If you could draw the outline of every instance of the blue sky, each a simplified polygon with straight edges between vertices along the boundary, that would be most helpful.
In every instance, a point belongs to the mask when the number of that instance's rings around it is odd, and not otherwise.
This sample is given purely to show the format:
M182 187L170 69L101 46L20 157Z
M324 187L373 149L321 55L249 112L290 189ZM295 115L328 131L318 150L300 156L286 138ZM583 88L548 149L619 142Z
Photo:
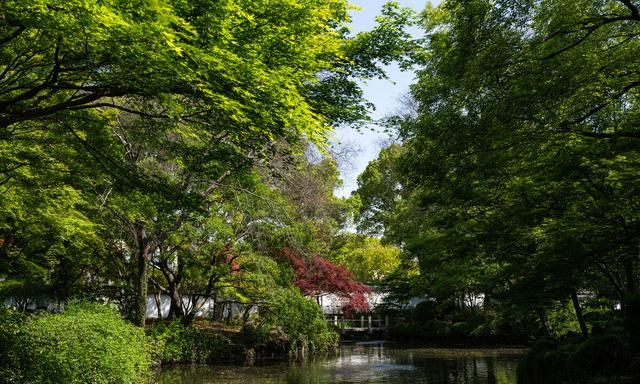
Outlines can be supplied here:
M382 132L381 128L374 125L369 128L358 132L353 129L341 127L336 130L335 141L340 144L352 147L358 151L350 156L349 160L341 164L341 172L344 184L342 188L338 189L335 193L339 196L349 196L357 187L357 177L365 168L368 162L376 158L388 136ZM363 85L365 97L377 107L372 116L375 119L380 119L397 111L401 105L401 98L408 93L409 86L413 81L414 77L413 73L400 71L396 65L387 66L388 80L372 80ZM362 31L370 30L375 24L375 19L386 0L353 0L352 3L363 9L352 13L352 28L355 33ZM399 4L421 11L427 5L427 0L400 0ZM432 4L436 4L440 1L431 1Z

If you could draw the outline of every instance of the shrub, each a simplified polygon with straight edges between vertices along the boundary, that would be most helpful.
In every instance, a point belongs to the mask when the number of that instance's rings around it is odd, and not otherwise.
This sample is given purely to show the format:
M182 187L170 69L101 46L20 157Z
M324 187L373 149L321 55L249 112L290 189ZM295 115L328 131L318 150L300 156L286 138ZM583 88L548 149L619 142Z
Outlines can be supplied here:
M20 376L19 365L16 354L16 351L19 346L17 343L17 339L21 326L26 318L19 312L7 309L3 306L0 306L0 362L0 377L7 382L16 382Z
M428 300L418 303L412 311L412 316L414 320L419 322L422 321L426 321L435 319L437 315L437 304L433 301Z
M330 329L318 305L315 301L306 298L295 288L284 288L275 291L261 308L261 316L264 322L262 326L273 332L282 334L281 339L287 341L287 348L291 354L305 355L309 352L316 353L324 353L336 347L339 339L338 333Z
M424 322L413 322L409 321L402 323L397 323L390 326L387 331L390 338L395 339L412 341L419 340L440 340L446 338L449 334L450 330L447 322L439 320L431 320Z
M244 326L239 334L228 334L210 329L194 327L185 327L178 321L170 323L158 323L147 328L153 357L158 363L209 363L243 359L257 352L272 354L288 354L301 357L309 353L324 354L338 345L339 335L329 327L317 303L304 297L297 289L292 287L274 290L269 298L260 308L260 315Z
M74 304L66 312L59 314L41 313L28 318L7 334L4 316L2 325L3 333L2 340L3 355L7 355L17 381L25 383L139 383L145 380L149 372L149 362L144 334L141 330L126 322L112 309L98 304Z
M214 331L192 327L186 327L178 320L168 323L158 323L151 326L146 330L152 349L151 354L156 363L211 363L242 359L246 353L243 346L232 342L228 337Z
M175 321L168 324L162 323L154 324L147 328L147 333L151 347L151 356L156 363L167 363L190 362L191 358L191 345L190 341L187 337L188 331L179 321Z
M191 358L189 361L197 363L212 363L222 361L227 361L244 359L245 355L245 350L244 346L232 342L232 340L222 334L201 329L195 328L189 328L188 339L191 345Z
M615 303L611 300L604 298L595 298L585 302L583 305L584 318L587 324L591 325L591 334L603 334L609 329L622 326L622 320L620 311L613 310Z
M590 376L589 371L593 375L615 375L621 373L629 366L632 356L630 346L627 340L621 335L604 334L591 337L577 346L570 362L575 369L577 375L577 371L586 372ZM590 368L585 369L585 365Z
M450 334L452 337L461 338L467 337L473 334L474 331L478 326L472 322L466 321L462 321L451 324L450 329Z
M631 362L632 356L630 345L622 335L605 334L591 337L583 341L566 344L556 348L554 344L547 341L538 342L533 344L526 358L519 368L520 383L547 383L551 382L586 383L597 377L609 377L624 374Z
M260 326L254 322L248 322L243 325L241 332L244 344L250 346L255 346L262 345L266 344L269 340L269 330L264 327Z

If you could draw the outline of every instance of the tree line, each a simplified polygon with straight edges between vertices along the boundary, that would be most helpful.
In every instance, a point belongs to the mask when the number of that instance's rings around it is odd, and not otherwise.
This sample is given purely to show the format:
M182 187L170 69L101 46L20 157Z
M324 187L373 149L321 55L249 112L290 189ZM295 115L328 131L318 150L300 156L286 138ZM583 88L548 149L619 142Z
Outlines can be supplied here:
M364 232L383 236L386 242L402 247L404 261L391 282L400 297L409 292L426 294L441 303L461 303L466 295L484 295L484 309L494 315L492 326L528 329L530 334L557 337L573 331L587 336L620 326L636 337L640 245L638 211L639 164L638 145L638 119L640 4L634 1L496 0L446 1L437 7L428 6L417 21L424 32L412 52L418 75L405 110L387 121L397 132L398 142L382 151L361 175L355 198L360 202L359 227Z
M204 298L225 298L247 303L267 303L274 293L294 289L291 266L276 262L276 255L285 247L306 260L318 254L328 256L349 204L332 196L339 179L335 162L328 157L312 162L306 152L316 147L327 154L329 133L338 124L360 125L366 120L371 106L363 97L358 81L385 76L382 66L403 56L409 12L393 4L386 5L373 30L353 36L347 28L350 7L345 0L291 1L227 1L17 0L0 4L0 295L23 309L46 299L63 303L73 297L113 301L134 323L144 326L148 294L167 294L171 299L170 317L191 322ZM350 273L342 275L355 285Z

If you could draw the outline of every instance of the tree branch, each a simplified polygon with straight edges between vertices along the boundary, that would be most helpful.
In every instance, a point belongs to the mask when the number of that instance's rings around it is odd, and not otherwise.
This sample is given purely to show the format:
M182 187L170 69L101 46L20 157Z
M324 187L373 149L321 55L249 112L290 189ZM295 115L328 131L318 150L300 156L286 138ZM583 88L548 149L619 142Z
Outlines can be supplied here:
M4 45L8 43L18 37L26 28L23 26L19 26L15 31L6 37L1 39L0 40L0 45Z
M169 294L169 290L168 289L164 287L152 277L149 277L149 281L159 290L163 293L168 294Z

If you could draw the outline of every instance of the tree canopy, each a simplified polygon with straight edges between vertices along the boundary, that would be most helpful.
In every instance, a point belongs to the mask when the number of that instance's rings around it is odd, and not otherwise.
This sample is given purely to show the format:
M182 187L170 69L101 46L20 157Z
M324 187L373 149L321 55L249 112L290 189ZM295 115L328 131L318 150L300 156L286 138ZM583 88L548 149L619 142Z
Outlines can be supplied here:
M327 246L340 221L340 203L331 193L337 181L335 167L329 160L314 165L300 161L308 144L325 149L329 133L336 124L361 124L372 106L363 98L358 80L384 76L382 65L403 56L404 29L410 14L393 3L385 6L375 28L354 37L347 28L351 7L345 0L291 1L242 1L121 0L35 1L16 0L3 3L0 9L0 286L4 297L18 298L88 296L114 298L135 323L144 324L148 287L172 295L172 314L188 317L196 306L185 311L180 297L185 294L208 297L219 291L246 301L250 291L256 301L269 284L290 285L266 259L274 248L290 245L313 251ZM309 195L293 189L302 186ZM312 183L320 176L326 183Z
M629 1L529 1L449 0L423 11L421 24L426 34L414 56L418 81L412 86L413 110L394 118L402 144L385 149L360 177L358 195L362 204L360 227L383 233L386 241L398 244L407 255L419 261L423 290L435 298L461 297L470 293L485 295L486 305L502 306L502 313L537 313L541 329L549 325L544 313L559 302L572 301L583 335L589 333L576 294L585 291L621 303L637 292L638 260L637 216L635 206L637 183L637 66L638 6Z

